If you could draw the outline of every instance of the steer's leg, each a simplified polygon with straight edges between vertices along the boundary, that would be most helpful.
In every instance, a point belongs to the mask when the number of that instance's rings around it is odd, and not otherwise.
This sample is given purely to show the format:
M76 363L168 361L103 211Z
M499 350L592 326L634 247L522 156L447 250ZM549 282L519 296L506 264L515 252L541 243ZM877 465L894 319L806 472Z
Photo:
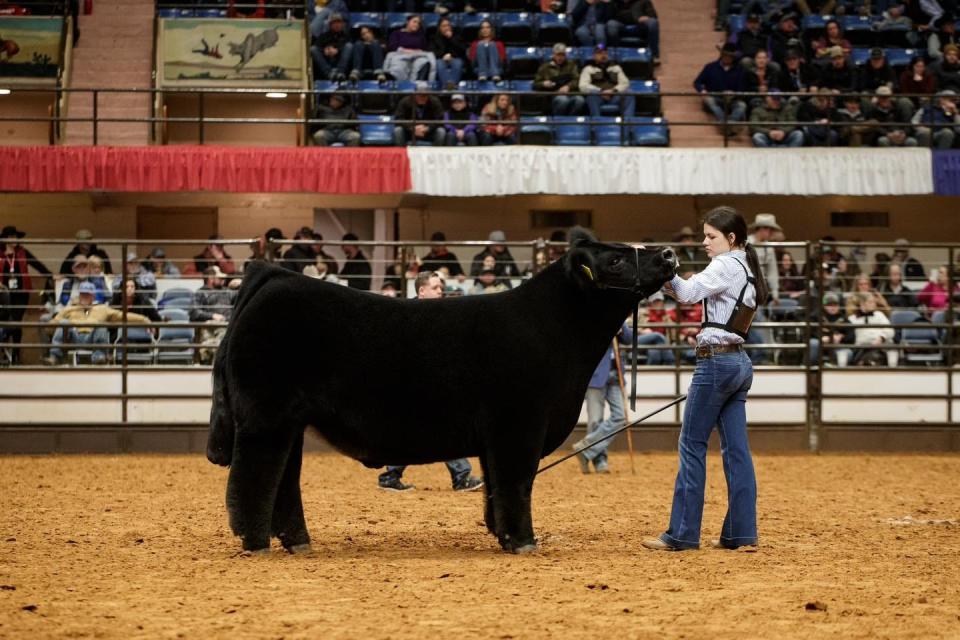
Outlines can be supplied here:
M256 552L268 552L269 548L273 510L279 486L292 446L294 431L261 427L255 435L240 429L235 436L233 457L228 480L226 500L232 531L242 539L243 549Z
M531 505L532 486L539 458L538 453L542 444L538 442L536 447L517 447L516 441L504 443L490 451L489 464L491 477L494 487L491 493L496 532L500 545L504 550L516 553L523 553L535 550L536 546L532 524Z
M494 535L498 535L497 531L493 497L494 483L493 478L490 472L488 463L485 455L480 455L480 461L484 483L484 518L485 524L489 532Z
M300 483L304 434L303 430L299 430L289 452L274 504L272 518L272 534L279 539L285 549L293 554L310 551L310 539L303 512Z

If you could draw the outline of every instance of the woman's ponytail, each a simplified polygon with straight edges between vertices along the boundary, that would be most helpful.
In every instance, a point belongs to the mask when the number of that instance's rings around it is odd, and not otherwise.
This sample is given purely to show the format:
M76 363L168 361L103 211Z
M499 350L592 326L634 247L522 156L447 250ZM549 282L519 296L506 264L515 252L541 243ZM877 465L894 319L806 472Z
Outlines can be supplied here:
M756 303L758 307L766 304L769 298L769 288L767 284L760 264L758 255L754 247L749 242L745 244L745 250L750 271L753 273L756 281L755 290L756 288Z

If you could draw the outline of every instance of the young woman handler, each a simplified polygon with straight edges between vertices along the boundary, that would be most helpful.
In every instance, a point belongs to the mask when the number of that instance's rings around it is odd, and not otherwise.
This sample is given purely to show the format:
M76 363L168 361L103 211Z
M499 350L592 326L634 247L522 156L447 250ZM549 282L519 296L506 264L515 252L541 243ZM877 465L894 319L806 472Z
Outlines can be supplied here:
M756 479L747 437L745 405L753 376L751 361L742 348L758 305L765 303L768 293L755 250L747 242L747 226L742 216L732 207L719 207L707 213L703 226L703 245L711 261L705 270L685 280L675 276L664 288L667 293L683 303L704 302L704 314L696 348L697 362L687 397L679 443L679 467L675 487L671 517L667 531L656 538L643 541L645 547L656 550L682 550L699 548L706 476L706 458L709 436L715 425L719 432L724 472L728 489L728 509L718 540L711 541L714 547L730 549L757 544L756 511Z

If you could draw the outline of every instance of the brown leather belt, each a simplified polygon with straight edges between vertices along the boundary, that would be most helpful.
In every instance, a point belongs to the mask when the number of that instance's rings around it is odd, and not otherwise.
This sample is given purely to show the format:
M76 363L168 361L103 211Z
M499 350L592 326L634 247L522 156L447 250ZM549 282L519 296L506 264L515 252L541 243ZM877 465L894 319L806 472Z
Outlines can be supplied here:
M714 355L724 353L735 353L743 351L741 344L728 344L726 345L708 345L698 346L696 349L696 356L698 359L705 358L710 358Z

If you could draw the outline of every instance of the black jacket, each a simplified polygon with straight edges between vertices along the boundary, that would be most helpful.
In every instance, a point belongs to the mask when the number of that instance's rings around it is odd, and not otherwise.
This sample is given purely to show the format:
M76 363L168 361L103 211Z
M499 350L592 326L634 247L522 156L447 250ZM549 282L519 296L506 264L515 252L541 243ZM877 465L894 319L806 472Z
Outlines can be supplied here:
M853 91L855 84L855 80L853 71L848 63L841 68L834 68L832 64L823 69L817 83L817 87L824 87L840 91Z
M743 57L753 58L758 51L767 49L769 37L762 29L755 33L747 29L743 29L737 36L737 47Z
M410 95L401 99L397 105L394 115L395 120L412 120L416 119L442 121L444 117L444 111L442 105L438 99L433 96L429 96L427 103L422 106L416 104L414 95ZM412 131L413 125L406 123L403 127L409 131ZM439 125L430 123L429 127L431 132Z
M293 246L283 254L281 266L287 269L301 274L306 266L315 264L316 258L316 252L308 245L302 245L298 244Z
M357 116L352 106L348 104L343 104L340 108L336 109L332 108L329 104L319 104L316 110L316 118L322 120L356 120ZM345 130L357 130L355 125L335 123L325 125L321 123L317 128L334 132L339 132Z
M874 93L879 86L888 85L892 88L896 86L896 78L893 70L887 62L879 69L875 69L868 63L861 67L857 76L856 87L858 91Z
M449 38L445 38L438 31L434 37L432 44L432 50L438 60L448 53L456 58L467 59L466 47L461 39L455 35Z
M84 255L88 258L95 255L99 257L103 262L104 273L113 274L112 267L108 256L106 252L95 245L91 243L89 252ZM68 254L61 265L59 273L62 275L68 275L72 274L72 270L73 258L81 253L79 245L75 245Z
M625 24L629 24L633 25L638 23L638 19L643 16L656 19L658 16L652 0L636 0L617 13L616 19Z
M442 256L436 256L432 250L423 259L419 272L430 271L435 271L443 267L447 268L451 277L455 277L464 273L459 261L456 255L449 251Z
M127 308L128 312L137 313L146 316L153 322L164 322L150 298L139 292L135 292L132 301ZM111 306L121 310L123 306L122 291L115 291L111 300Z
M371 287L371 281L372 271L370 263L360 250L355 257L347 259L340 274L341 277L345 278L349 287L360 290L369 291Z

